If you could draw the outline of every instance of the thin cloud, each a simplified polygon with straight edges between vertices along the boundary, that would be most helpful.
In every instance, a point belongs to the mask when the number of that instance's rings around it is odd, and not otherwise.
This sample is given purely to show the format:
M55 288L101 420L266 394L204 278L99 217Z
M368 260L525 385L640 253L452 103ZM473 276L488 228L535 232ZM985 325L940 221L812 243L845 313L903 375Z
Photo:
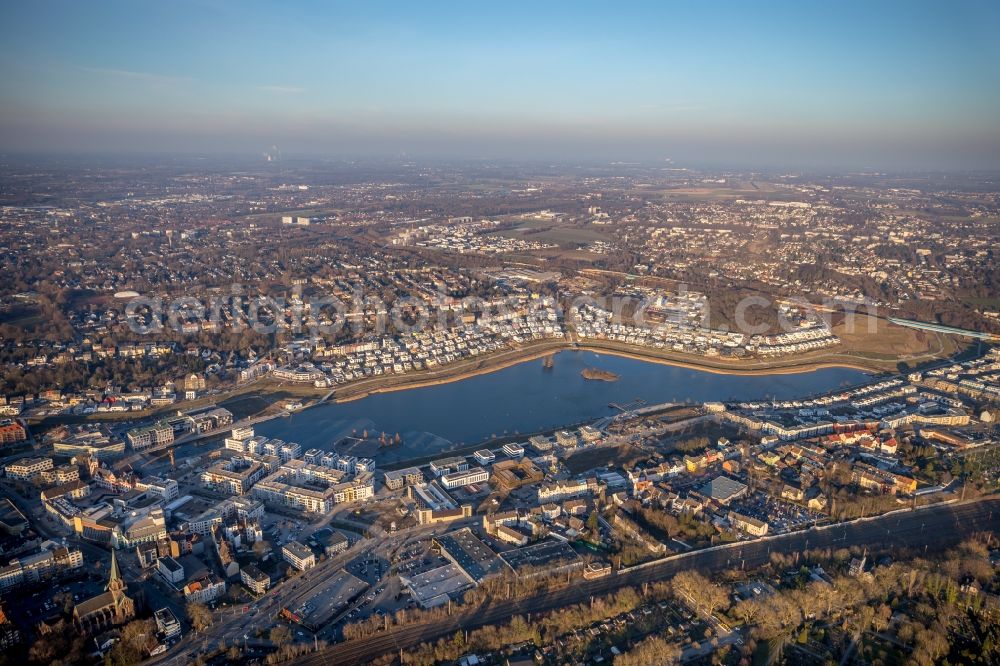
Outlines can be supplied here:
M305 88L298 87L274 85L264 85L256 87L259 91L279 94L299 94L305 92Z
M111 68L79 66L76 68L88 73L111 77L143 81L154 83L174 83L190 81L190 78L159 74L155 73Z
M663 111L667 112L686 111L704 111L712 109L713 107L695 103L677 103L675 104L640 104L637 108L647 111Z

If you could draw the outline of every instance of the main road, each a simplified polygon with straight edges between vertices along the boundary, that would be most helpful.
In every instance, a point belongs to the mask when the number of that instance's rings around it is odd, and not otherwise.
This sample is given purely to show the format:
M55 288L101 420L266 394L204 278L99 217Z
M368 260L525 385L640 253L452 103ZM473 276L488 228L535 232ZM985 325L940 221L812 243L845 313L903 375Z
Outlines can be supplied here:
M341 643L320 652L307 655L297 660L297 664L324 666L365 663L383 654L411 648L421 643L452 635L457 631L507 621L513 616L539 613L586 601L593 595L602 594L620 587L667 579L681 571L691 569L714 572L736 567L754 568L768 563L771 552L790 554L802 552L809 548L839 548L864 545L874 549L903 546L940 550L978 532L1000 529L1000 497L987 497L963 503L940 504L799 532L711 548L674 556L592 581L577 581L573 586L527 599L500 600L435 621L399 627L364 638Z

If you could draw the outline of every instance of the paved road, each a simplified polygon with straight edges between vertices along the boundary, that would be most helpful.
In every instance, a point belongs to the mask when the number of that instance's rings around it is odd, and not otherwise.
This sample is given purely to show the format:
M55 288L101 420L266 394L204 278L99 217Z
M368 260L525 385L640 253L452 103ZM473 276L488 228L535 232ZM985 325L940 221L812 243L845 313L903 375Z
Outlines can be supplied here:
M716 571L743 565L750 569L765 564L769 559L771 551L793 553L816 547L883 546L921 546L938 550L977 532L1000 529L1000 497L991 497L960 504L936 505L838 525L697 551L672 557L647 566L633 568L615 575L592 581L578 581L574 586L535 598L513 601L499 601L434 622L402 627L362 639L341 643L319 653L307 655L297 660L298 664L322 666L365 663L382 654L412 647L422 642L450 635L460 628L469 629L506 620L515 615L542 612L585 601L592 595L601 594L626 585L635 585L668 578L685 569Z

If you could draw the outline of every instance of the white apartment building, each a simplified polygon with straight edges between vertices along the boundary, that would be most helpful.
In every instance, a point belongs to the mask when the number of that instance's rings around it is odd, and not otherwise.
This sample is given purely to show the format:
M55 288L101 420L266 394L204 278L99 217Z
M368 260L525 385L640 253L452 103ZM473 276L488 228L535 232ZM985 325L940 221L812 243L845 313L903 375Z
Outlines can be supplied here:
M283 558L297 570L302 571L313 568L316 564L315 556L309 548L297 541L292 541L282 547L282 552Z
M502 448L503 453L509 457L514 458L521 458L524 454L524 448L519 444L512 442L504 445Z
M490 475L488 471L480 467L474 467L466 470L450 473L441 477L441 482L445 489L452 489L483 482L488 481Z
M29 480L45 471L54 469L52 458L33 457L35 458L23 458L5 466L5 473L10 478L25 480Z
M481 449L483 450L478 450L473 454L473 458L481 465L487 465L492 463L495 461L496 457L494 453L488 449Z

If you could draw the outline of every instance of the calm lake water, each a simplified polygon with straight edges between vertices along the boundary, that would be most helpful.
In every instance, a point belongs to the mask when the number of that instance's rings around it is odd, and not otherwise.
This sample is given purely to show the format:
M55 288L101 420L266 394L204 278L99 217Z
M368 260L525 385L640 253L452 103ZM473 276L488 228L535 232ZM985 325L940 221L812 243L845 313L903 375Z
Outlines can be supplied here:
M628 403L640 398L651 404L665 402L694 402L802 397L865 382L867 373L847 368L829 368L801 374L746 376L717 374L592 352L562 351L555 356L553 369L545 369L541 360L527 362L495 372L441 385L373 395L353 402L318 406L286 418L275 419L255 426L257 433L299 443L304 448L330 449L333 443L352 434L387 432L390 436L399 432L405 445L386 449L361 444L351 451L354 455L377 455L381 461L447 450L455 445L476 443L497 435L528 433L616 414L608 403ZM587 367L609 370L621 378L614 382L585 380L580 372Z

